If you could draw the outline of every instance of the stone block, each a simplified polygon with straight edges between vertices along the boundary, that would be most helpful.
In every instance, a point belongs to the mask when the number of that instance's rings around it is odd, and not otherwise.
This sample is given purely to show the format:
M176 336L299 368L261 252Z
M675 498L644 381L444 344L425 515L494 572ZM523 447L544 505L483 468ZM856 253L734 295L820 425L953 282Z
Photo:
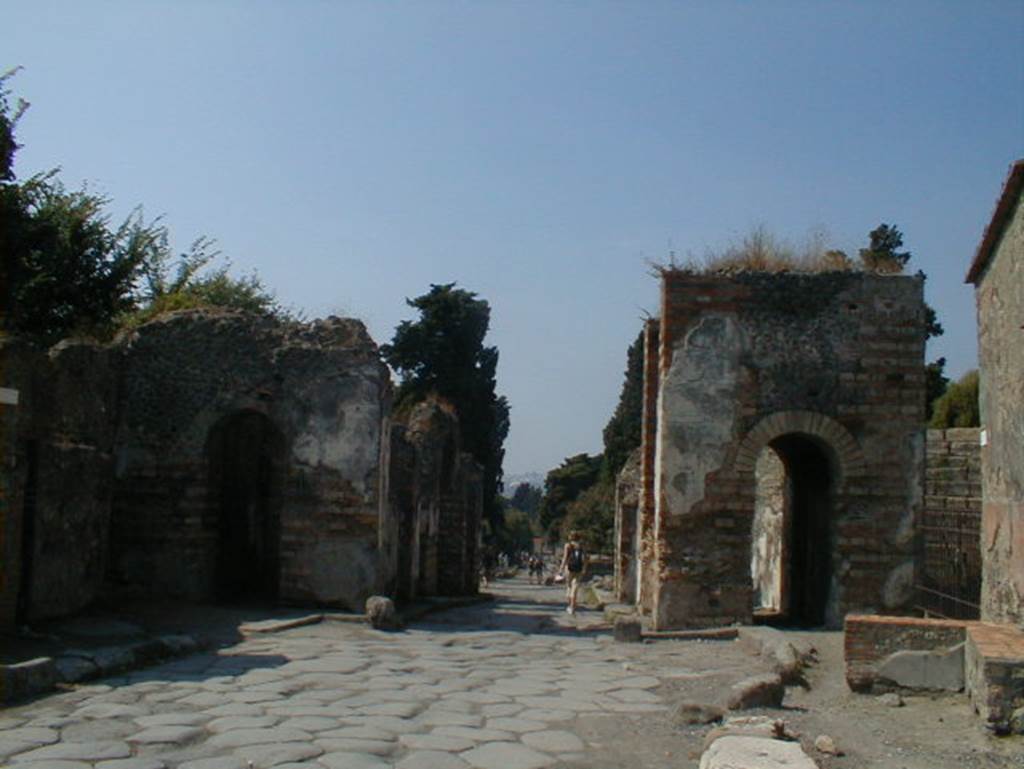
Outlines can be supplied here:
M781 677L777 674L765 674L745 679L734 685L731 689L728 705L730 710L738 710L762 707L780 707L784 698L785 690Z
M638 618L632 617L616 617L613 632L615 640L621 642L630 642L634 643L642 641L642 623Z
M50 691L55 687L58 679L57 668L54 659L47 656L19 663L0 667L0 675L2 675L2 688L0 694L4 703L11 703Z
M370 623L374 628L384 630L399 630L402 626L401 620L397 613L393 602L390 598L382 596L372 596L366 600L365 608L367 617Z
M726 735L714 741L701 757L699 769L816 769L817 765L803 750L798 742L790 742L749 735Z

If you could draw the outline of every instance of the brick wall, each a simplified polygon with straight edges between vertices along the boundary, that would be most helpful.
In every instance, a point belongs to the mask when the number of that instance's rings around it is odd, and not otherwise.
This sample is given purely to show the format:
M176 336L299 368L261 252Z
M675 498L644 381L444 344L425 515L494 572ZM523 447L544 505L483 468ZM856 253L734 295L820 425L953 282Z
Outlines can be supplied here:
M640 464L640 492L635 530L635 551L637 578L636 606L645 613L651 612L656 581L656 548L654 527L655 515L655 490L657 407L660 384L659 354L660 344L660 323L655 319L649 319L645 325L643 341L644 357L641 451Z
M912 599L914 522L920 510L923 473L924 317L921 278L857 273L698 275L676 272L663 277L655 440L646 444L644 457L654 457L653 502L656 546L655 587L651 593L656 628L749 622L752 610L751 531L755 499L753 461L764 445L793 435L830 466L831 489L819 495L828 505L816 515L829 523L822 540L823 572L801 581L825 584L825 623L836 627L849 610L900 612Z
M978 427L927 431L925 488L921 530L921 553L918 575L919 594L917 600L922 609L941 616L977 619L980 599L981 577L980 527L981 519L981 463Z
M947 649L965 641L967 624L963 621L865 615L848 615L845 619L844 647L847 683L853 691L886 690L886 685L876 679L876 671L879 664L892 654L902 651L926 651Z

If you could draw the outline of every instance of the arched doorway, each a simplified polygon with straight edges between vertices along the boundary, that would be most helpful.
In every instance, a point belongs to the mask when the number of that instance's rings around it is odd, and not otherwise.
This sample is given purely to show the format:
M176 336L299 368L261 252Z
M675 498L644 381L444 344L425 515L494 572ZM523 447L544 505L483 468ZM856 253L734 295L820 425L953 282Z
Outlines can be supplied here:
M832 450L816 436L790 432L775 438L760 451L755 470L757 488L751 552L751 570L758 617L764 621L805 626L825 625L832 596L836 470Z
M280 571L280 480L283 452L283 438L267 417L255 411L243 411L222 419L211 429L207 447L208 453L211 503L217 528L216 595L219 600L272 600L277 597Z

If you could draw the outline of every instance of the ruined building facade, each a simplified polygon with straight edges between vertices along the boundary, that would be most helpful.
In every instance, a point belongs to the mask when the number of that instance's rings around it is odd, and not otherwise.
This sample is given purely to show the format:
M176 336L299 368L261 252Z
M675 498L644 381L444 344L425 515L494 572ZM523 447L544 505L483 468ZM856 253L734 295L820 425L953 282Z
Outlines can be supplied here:
M981 555L982 562L981 617L986 621L1024 625L1024 204L1024 159L1014 163L966 279L975 285L978 325L980 388L982 493Z
M924 453L924 367L925 320L922 278L859 273L698 275L680 271L664 274L660 320L647 323L640 484L634 526L618 525L633 537L617 544L635 560L634 599L658 629L751 622L755 607L799 623L837 626L851 609L897 613L911 601L914 575L914 525L921 505Z
M0 627L67 614L85 607L108 589L200 600L257 600L361 610L367 595L399 593L400 570L408 559L403 526L411 510L433 509L429 538L443 536L460 557L441 562L457 573L440 580L426 568L424 581L402 587L402 596L475 591L476 545L482 501L474 463L450 441L443 468L423 458L426 444L457 431L457 418L449 408L445 424L424 427L419 441L392 456L391 376L361 322L333 318L304 325L224 311L185 311L152 321L108 344L66 341L45 352L13 339L2 342L2 386L19 393L18 404L1 412L3 511L0 527ZM422 483L399 499L388 479L415 466Z

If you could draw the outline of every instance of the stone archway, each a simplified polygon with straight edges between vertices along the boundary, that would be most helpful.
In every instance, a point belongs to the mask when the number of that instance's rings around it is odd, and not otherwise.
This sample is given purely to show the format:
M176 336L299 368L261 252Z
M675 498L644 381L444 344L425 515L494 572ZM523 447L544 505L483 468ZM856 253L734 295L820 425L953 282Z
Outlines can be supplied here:
M775 413L759 422L740 443L734 468L740 476L748 475L755 488L756 506L751 532L751 576L756 604L760 602L763 620L814 626L825 624L837 611L835 580L837 504L844 486L863 470L864 458L857 443L841 425L825 415L802 411ZM762 599L768 593L772 600Z

